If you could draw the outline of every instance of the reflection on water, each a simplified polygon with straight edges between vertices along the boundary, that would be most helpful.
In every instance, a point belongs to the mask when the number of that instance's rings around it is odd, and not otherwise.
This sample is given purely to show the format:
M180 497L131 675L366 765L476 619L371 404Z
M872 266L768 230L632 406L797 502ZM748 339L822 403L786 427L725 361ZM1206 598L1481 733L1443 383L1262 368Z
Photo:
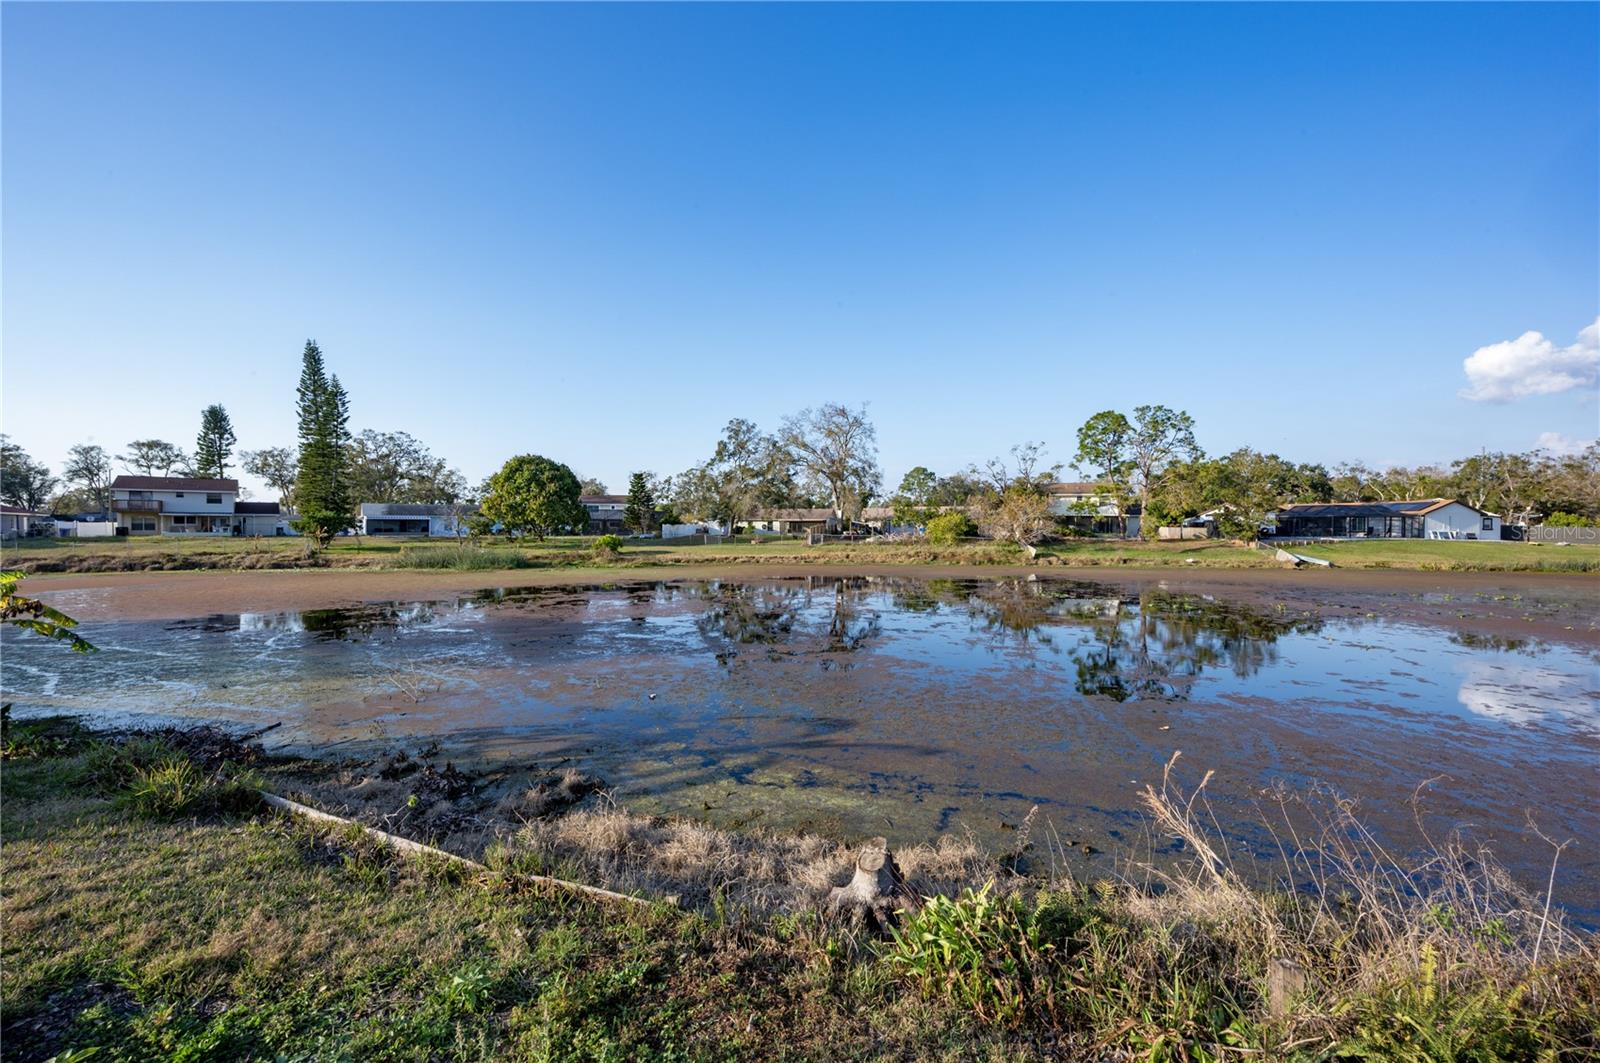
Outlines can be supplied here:
M181 717L284 724L273 735L315 746L439 739L466 756L583 758L635 803L715 819L924 838L950 828L994 833L1038 804L1060 829L1113 839L1134 822L1138 781L1152 778L1175 749L1234 785L1238 800L1273 781L1322 782L1398 810L1421 778L1450 774L1461 815L1495 829L1520 830L1523 808L1536 806L1569 833L1600 839L1594 767L1600 754L1600 689L1592 653L1576 646L1467 636L1419 625L1333 620L1180 590L1051 579L922 580L824 576L790 580L635 582L591 587L515 588L435 601L372 603L351 608L92 625L86 632L103 650L87 658L5 632L2 684L19 711L73 711L120 719ZM1600 881L1600 862L1580 856L1561 875Z
M1457 705L1480 717L1509 724L1544 724L1595 734L1593 661L1568 648L1540 667L1506 662L1547 654L1551 647L1525 639L1391 628L1380 647L1350 637L1367 626L1340 620L1331 638L1319 618L1159 588L1120 593L1105 584L1070 580L914 580L894 578L816 577L801 580L705 581L500 589L439 601L377 603L280 613L219 614L175 622L99 624L95 636L107 653L65 665L55 654L7 637L6 688L20 703L65 704L74 690L103 701L110 680L124 709L141 681L206 689L231 689L252 679L292 685L435 661L479 668L669 653L687 661L706 653L725 671L756 661L805 663L827 672L867 660L922 664L965 673L1046 668L1084 697L1120 702L1191 700L1200 682L1259 695L1283 695L1283 647L1294 647L1292 687L1319 685L1314 668L1332 645L1410 651L1429 660L1415 662L1417 684L1458 683ZM1342 661L1338 677L1346 689L1385 675L1382 657ZM1223 680L1250 680L1267 672L1270 678L1240 688ZM525 660L536 636L538 661Z

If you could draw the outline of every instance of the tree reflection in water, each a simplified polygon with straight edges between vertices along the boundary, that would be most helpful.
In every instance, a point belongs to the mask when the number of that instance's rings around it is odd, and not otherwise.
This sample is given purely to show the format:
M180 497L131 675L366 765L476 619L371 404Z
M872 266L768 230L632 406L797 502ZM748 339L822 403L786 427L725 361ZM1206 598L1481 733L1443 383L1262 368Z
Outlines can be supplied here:
M730 665L744 647L762 646L768 659L817 657L822 668L848 667L848 655L903 632L885 629L885 617L965 616L996 650L1012 654L1057 653L1070 659L1079 693L1122 700L1187 698L1193 681L1208 669L1226 668L1245 678L1277 659L1276 640L1284 634L1317 631L1320 621L1194 595L1149 588L1132 594L1091 582L1013 579L924 581L898 578L812 577L799 582L709 583L686 586L683 593L706 603L695 623L723 664Z
M1186 698L1193 680L1208 668L1226 667L1243 679L1276 659L1275 641L1284 634L1316 631L1321 621L1294 617L1192 594L1181 594L1155 589L1125 595L1101 585L1079 581L1036 581L1010 579L990 582L944 581L898 588L894 601L901 609L925 612L941 607L964 610L993 638L1030 655L1039 647L1056 648L1072 657L1078 692L1120 700ZM1056 642L1069 633L1077 636L1075 641Z
M690 593L708 602L696 623L702 635L720 647L716 658L727 666L738 656L740 646L766 645L768 659L819 654L849 654L862 648L882 631L880 613L869 604L876 591L865 579L810 579L798 584L702 584ZM827 657L819 662L824 669L850 666L843 657Z

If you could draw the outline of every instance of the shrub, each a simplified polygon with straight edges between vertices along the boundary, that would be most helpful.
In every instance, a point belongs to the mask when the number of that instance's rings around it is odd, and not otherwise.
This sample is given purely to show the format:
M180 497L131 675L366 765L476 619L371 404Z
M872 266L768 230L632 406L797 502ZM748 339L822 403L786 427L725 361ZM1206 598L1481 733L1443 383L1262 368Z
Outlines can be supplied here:
M614 534L606 534L598 537L595 542L594 549L597 554L613 554L619 552L623 546L622 538Z
M206 775L189 759L179 756L171 756L151 767L137 769L135 777L128 791L128 800L134 809L145 815L160 817L173 816L188 810L207 790Z
M1596 525L1596 520L1581 515L1563 511L1557 511L1549 515L1544 522L1546 526L1557 527L1584 527Z
M962 539L975 535L977 529L969 517L963 512L952 512L938 515L927 523L925 536L928 542L938 545L954 545Z
M84 759L82 779L85 783L105 791L123 790L133 784L137 778L164 761L180 755L166 742L152 738L136 738L124 742L112 741L98 742L90 748Z

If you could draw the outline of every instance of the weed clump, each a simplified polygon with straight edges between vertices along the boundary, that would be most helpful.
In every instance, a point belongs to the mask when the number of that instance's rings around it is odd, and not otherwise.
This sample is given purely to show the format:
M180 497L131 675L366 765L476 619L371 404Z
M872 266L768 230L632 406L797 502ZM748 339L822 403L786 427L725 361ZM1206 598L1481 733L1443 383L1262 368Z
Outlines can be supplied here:
M428 569L470 571L517 569L531 567L532 562L523 551L512 549L493 549L475 545L455 545L406 546L386 567L401 569Z

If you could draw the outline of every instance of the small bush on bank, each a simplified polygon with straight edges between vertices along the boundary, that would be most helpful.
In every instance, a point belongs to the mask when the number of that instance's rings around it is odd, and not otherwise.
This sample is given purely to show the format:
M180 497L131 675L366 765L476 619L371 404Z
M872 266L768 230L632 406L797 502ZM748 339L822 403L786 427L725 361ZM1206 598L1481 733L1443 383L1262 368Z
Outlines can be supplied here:
M76 721L53 717L23 721L12 721L10 703L0 706L0 760L65 757L79 751L88 740Z
M165 742L152 738L136 738L125 741L102 741L91 746L84 759L82 781L105 792L116 792L131 786L140 775L146 773L162 762L179 755L177 751Z
M608 558L618 556L623 546L623 538L614 534L606 534L598 537L595 541L593 551L597 558Z
M157 817L169 817L189 810L206 790L207 778L194 763L186 758L173 755L150 767L139 769L127 792L129 805L142 814Z
M464 544L449 545L408 546L401 550L389 567L405 569L433 569L467 571L518 569L530 567L531 563L524 552L512 549L494 549Z
M962 539L977 535L977 528L965 513L953 512L941 514L931 519L926 526L925 537L929 543L937 545L955 545Z

